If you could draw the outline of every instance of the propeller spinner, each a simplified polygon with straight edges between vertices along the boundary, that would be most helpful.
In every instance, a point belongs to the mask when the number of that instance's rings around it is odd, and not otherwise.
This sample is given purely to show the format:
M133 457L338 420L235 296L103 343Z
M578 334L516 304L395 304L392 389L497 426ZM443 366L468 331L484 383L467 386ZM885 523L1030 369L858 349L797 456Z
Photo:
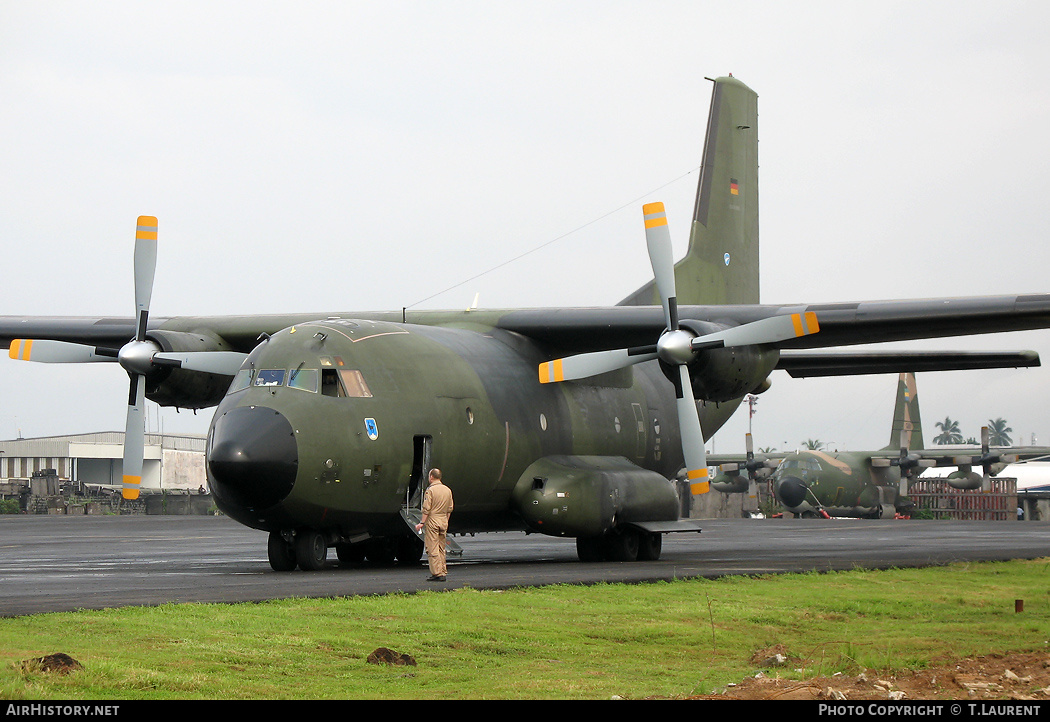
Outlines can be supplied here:
M241 353L214 351L171 353L161 352L158 346L147 338L146 332L157 259L158 218L140 216L137 223L134 256L134 272L136 315L135 337L119 349L100 347L46 339L16 339L11 342L9 354L12 359L48 363L73 363L118 362L130 376L130 386L124 443L122 496L129 500L138 498L142 479L145 427L145 395L146 375L156 366L178 367L190 370L233 375L247 356Z
M773 316L758 321L700 336L680 326L679 321L672 246L664 204L657 202L644 205L643 210L648 251L664 313L665 327L655 345L586 353L545 362L539 366L539 381L543 383L580 379L619 369L642 362L658 359L673 369L670 377L675 389L676 404L688 480L693 494L706 493L709 487L703 432L690 381L688 364L706 349L765 344L819 332L816 314L812 313Z

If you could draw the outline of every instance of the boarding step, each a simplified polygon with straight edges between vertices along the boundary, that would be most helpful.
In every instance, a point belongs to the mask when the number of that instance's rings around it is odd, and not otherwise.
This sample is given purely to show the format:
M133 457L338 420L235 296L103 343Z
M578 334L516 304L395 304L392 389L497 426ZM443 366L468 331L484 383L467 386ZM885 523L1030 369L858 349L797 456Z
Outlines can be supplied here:
M401 512L401 516L412 532L422 539L424 535L422 531L417 532L415 526L421 522L422 517L422 513L420 509L402 507ZM447 555L456 556L462 556L463 550L455 541L451 536L447 536L446 541Z

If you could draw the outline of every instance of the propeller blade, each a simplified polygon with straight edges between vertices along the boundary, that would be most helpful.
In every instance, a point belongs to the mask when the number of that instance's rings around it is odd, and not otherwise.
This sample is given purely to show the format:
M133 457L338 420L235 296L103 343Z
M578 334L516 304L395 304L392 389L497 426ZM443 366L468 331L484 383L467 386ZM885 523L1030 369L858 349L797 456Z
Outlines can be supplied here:
M666 329L677 330L678 320L673 249L663 202L657 202L643 205L643 213L647 245L655 281L664 310Z
M692 395L688 370L686 366L682 365L678 367L679 373L678 381L675 385L677 407L683 452L686 465L686 477L693 495L709 492L708 472L703 434L696 403Z
M156 217L148 216L138 216L134 257L134 275L137 324L136 341L145 341L145 334L155 274L157 259L158 222Z
M618 370L634 364L656 359L657 353L649 347L644 349L619 349L581 354L542 363L539 367L539 383L551 383L585 378L612 371Z
M117 360L117 350L103 348L80 344L42 339L14 339L10 344L9 355L12 359L44 363L76 363L113 362Z
M238 371L248 355L240 352L203 351L201 352L160 352L153 355L152 362L159 366L173 366L189 370L232 376Z
M145 377L136 374L131 376L130 396L126 422L123 456L123 478L122 495L124 499L133 500L139 497L144 461L144 432L145 417L144 413L145 397Z
M714 346L729 347L771 343L812 334L819 331L818 319L814 311L787 315L774 316L692 339L691 346L693 350Z

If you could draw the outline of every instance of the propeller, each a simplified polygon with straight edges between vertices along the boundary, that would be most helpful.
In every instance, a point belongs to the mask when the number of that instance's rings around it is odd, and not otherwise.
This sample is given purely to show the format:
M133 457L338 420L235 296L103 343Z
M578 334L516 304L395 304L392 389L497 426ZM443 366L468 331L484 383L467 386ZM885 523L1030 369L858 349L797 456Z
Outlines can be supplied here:
M719 471L728 476L738 477L742 471L746 473L747 478L750 484L756 484L761 480L767 479L777 467L782 460L781 458L771 457L763 453L761 458L756 458L752 435L749 431L745 436L745 460L741 462L729 462L719 466Z
M119 349L86 345L47 339L16 339L11 342L9 354L12 359L46 363L76 363L117 362L129 374L130 384L123 456L122 496L130 500L138 498L142 479L145 427L145 396L146 376L156 367L164 366L233 376L247 355L236 352L205 351L197 352L162 352L146 335L157 257L158 222L154 216L139 216L137 223L134 253L135 336Z
M643 205L643 213L648 251L664 314L665 328L654 345L579 354L543 363L539 365L539 381L545 383L581 379L644 362L658 359L671 368L670 378L674 386L687 477L693 494L706 493L709 488L703 432L691 386L688 365L700 353L708 349L771 343L817 332L819 328L816 315L812 312L773 316L758 321L700 336L682 327L679 322L672 246L664 204L658 202Z

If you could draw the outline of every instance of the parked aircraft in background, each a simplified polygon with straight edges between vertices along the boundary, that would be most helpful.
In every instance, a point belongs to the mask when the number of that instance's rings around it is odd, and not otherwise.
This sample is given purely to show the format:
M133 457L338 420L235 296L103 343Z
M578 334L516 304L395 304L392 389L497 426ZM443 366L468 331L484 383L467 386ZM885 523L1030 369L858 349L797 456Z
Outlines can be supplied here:
M713 462L723 462L712 483L715 488L726 493L739 493L761 480L767 480L776 500L788 511L802 517L835 517L892 518L898 513L910 511L906 482L933 467L958 467L946 477L949 484L958 489L977 489L1010 464L1027 459L1043 458L1050 455L1050 447L1023 447L991 448L988 443L988 428L982 428L982 446L924 447L915 374L901 373L899 377L889 445L873 451L802 450L756 457L742 462L737 458L709 457Z

